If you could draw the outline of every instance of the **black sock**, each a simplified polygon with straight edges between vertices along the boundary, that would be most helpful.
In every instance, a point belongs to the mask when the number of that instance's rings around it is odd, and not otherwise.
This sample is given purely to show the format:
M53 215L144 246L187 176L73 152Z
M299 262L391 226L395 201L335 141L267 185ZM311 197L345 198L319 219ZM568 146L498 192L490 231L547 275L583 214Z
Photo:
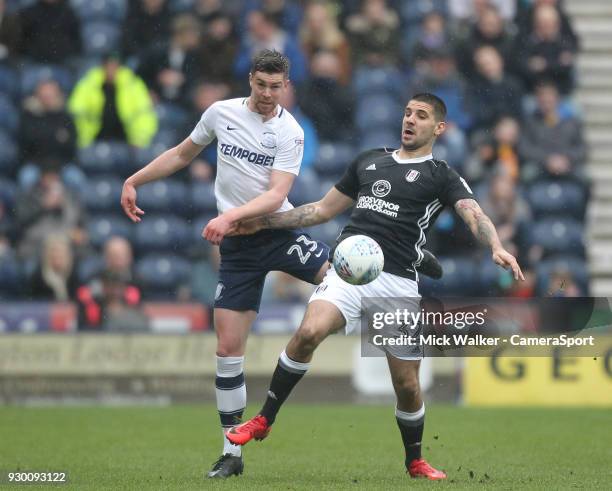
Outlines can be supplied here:
M421 458L421 443L424 427L425 409L424 404L421 409L414 413L409 413L396 409L396 418L397 422L405 449L406 457L406 468L413 460Z
M293 389L304 375L309 367L309 363L303 363L292 361L286 354L284 350L280 357L272 378L266 400L260 414L264 416L270 425L274 423L276 415L287 398Z

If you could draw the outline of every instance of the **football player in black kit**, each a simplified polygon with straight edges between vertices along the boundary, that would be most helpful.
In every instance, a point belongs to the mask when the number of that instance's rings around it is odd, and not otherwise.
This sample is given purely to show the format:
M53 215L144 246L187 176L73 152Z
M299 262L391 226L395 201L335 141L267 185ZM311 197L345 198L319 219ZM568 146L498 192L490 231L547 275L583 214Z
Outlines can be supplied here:
M288 228L307 227L325 222L353 206L349 222L338 238L338 242L349 236L359 234L370 236L380 244L385 256L384 270L372 283L357 286L346 283L330 268L326 276L311 298L301 325L280 356L264 406L256 417L226 432L228 439L236 444L244 444L253 439L262 439L266 437L282 404L308 369L314 350L330 334L344 328L349 331L359 324L361 297L419 297L416 271L423 258L424 235L445 206L452 206L483 245L490 247L493 261L503 267L511 269L516 280L525 280L515 257L503 248L494 226L478 205L468 184L444 162L432 158L434 139L445 131L446 106L442 100L431 94L417 94L407 103L402 125L401 148L397 150L378 149L364 152L355 159L339 182L319 201L286 212L273 214L249 220L240 225L239 233L251 233L263 228ZM417 346L399 354L388 348L386 354L397 399L395 415L405 449L405 464L409 475L434 480L446 478L446 474L434 468L421 457L421 442L424 425L425 407L421 396L418 374L423 349Z

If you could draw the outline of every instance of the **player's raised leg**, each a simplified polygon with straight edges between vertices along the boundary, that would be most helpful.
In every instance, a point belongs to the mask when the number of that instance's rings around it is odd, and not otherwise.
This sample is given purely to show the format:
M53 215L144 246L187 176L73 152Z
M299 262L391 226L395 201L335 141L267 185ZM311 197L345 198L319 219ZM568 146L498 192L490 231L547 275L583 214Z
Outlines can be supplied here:
M310 303L300 326L280 356L270 384L266 400L259 414L250 420L229 430L226 434L227 438L233 443L243 445L253 439L260 440L267 436L279 410L291 392L307 371L314 352L318 345L330 334L344 327L345 323L344 318L336 306L329 302L322 300L315 300Z
M446 479L446 474L432 467L421 457L421 445L425 419L425 407L421 395L419 377L420 360L402 360L387 353L388 363L397 400L395 415L405 449L405 462L407 471L411 477L425 477L431 480Z
M214 312L214 320L217 339L215 389L216 387L216 400L222 428L223 444L222 454L208 474L212 478L222 478L241 474L243 470L243 464L240 446L232 444L225 436L226 431L241 421L246 402L246 388L243 370L245 348L249 330L256 316L256 312L252 310L242 311L236 311L217 307Z

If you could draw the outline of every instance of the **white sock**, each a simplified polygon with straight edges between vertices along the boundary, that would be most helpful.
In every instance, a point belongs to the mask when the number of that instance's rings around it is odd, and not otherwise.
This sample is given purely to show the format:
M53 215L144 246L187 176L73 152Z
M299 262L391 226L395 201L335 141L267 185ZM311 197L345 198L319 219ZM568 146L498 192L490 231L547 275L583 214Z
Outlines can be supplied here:
M235 425L239 422L246 406L246 387L243 372L244 357L222 357L216 356L217 364L215 386L216 384L216 400L222 428L223 432ZM241 456L241 446L232 444L223 434L224 445L223 446L223 454L229 454L237 456Z

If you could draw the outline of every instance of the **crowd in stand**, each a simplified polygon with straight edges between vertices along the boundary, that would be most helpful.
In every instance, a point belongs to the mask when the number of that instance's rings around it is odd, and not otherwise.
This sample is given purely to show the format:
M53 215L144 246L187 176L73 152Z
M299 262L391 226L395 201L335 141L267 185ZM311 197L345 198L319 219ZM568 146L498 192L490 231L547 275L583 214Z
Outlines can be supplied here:
M453 213L445 212L431 232L427 246L441 257L446 274L442 282L423 281L423 289L440 293L514 296L587 294L588 285L583 242L584 215L589 189L585 171L586 150L579 111L570 99L576 80L575 60L580 44L560 0L302 0L0 0L0 299L75 300L83 305L84 322L93 324L114 303L136 305L142 299L194 299L211 305L216 285L217 252L199 237L203 226L215 213L213 190L216 148L212 145L183 173L139 189L139 204L148 212L142 224L132 225L120 214L119 195L123 178L187 136L205 109L219 99L248 95L247 77L252 54L263 48L274 48L290 56L292 85L283 103L304 127L306 144L302 171L289 197L295 205L316 199L333 184L353 157L365 148L398 146L401 116L409 94L426 90L442 97L448 106L448 130L434 148L435 157L446 160L468 180L486 213L492 217L507 248L517 256L529 280L518 286L488 259ZM270 279L266 297L277 300L304 299L306 288L279 274ZM313 236L332 242L343 222L339 219L311 230Z

